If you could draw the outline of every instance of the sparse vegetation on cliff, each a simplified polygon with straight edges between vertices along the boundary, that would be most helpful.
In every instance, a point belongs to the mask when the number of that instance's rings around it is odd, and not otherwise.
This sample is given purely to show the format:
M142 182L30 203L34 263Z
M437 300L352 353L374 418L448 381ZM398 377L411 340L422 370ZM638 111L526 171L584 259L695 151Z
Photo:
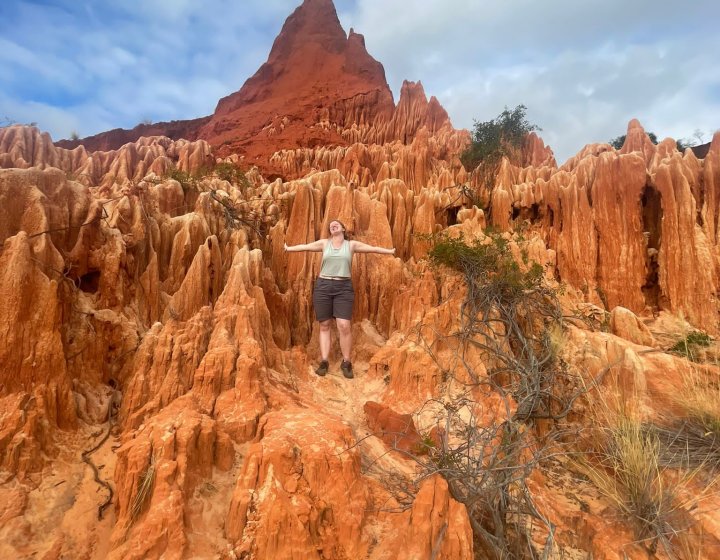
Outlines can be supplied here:
M198 175L189 173L189 172L179 169L173 165L166 170L165 177L177 181L182 187L184 192L187 193L188 191L197 187Z
M516 417L525 420L544 418L557 420L567 414L569 402L557 392L561 384L556 383L555 376L561 373L555 366L556 346L551 332L560 324L562 314L555 290L545 280L543 268L537 262L530 263L525 252L519 249L521 263L515 260L509 239L498 233L490 232L485 239L468 244L461 238L442 237L437 240L429 254L432 263L448 267L462 273L468 291L461 308L461 325L463 342L489 354L488 380L484 381L470 368L468 373L475 383L486 382L504 395L511 395L517 404Z
M623 134L608 141L611 146L617 150L620 150L623 146L625 142L627 135ZM652 132L648 132L647 135L653 144L658 144L658 140L656 134Z
M674 396L675 404L680 408L682 416L663 415L659 424L652 425L647 428L655 432L663 445L661 460L664 466L678 468L704 469L713 476L720 474L720 388L717 382L715 369L702 369L697 366L692 368L684 375L683 389Z
M155 482L156 468L156 462L155 457L151 454L149 464L143 472L138 480L136 490L132 500L130 511L130 517L133 522L137 520L144 510L152 494L152 490Z
M168 178L178 181L186 192L191 189L197 189L199 182L206 178L214 176L220 179L228 182L244 190L251 186L242 168L234 163L230 162L221 162L211 166L203 167L194 173L178 169L175 165L168 168L165 175Z
M497 117L488 121L475 121L471 137L471 144L463 153L460 158L466 170L478 172L483 178L483 183L488 186L495 175L498 166L503 157L507 157L513 162L518 162L523 142L529 133L541 130L536 125L529 122L526 117L527 106L521 104L511 110L506 107Z
M698 351L702 348L708 347L711 344L712 340L710 336L700 331L692 331L672 346L668 351L685 357L694 362L698 357Z
M660 545L669 558L679 558L678 551L682 548L688 548L687 533L694 522L686 511L680 490L693 478L693 473L677 478L671 483L661 462L662 446L656 432L644 428L641 422L621 412L606 415L594 431L594 444L590 453L582 462L584 472L609 500L633 522L637 538L653 554Z
M438 473L446 479L453 498L465 505L475 537L478 557L504 559L539 558L553 550L555 527L536 506L528 485L530 475L550 453L551 446L561 432L555 427L568 413L577 397L584 393L558 355L561 326L561 313L556 290L547 283L542 266L530 262L522 247L523 239L487 230L485 238L472 242L443 235L434 238L429 257L434 266L452 269L462 275L467 292L460 307L460 329L442 336L443 344L454 344L457 350L451 364L444 362L431 344L421 341L445 375L448 385L464 387L459 393L449 389L442 400L443 404L432 445L425 445L427 454L413 455L424 477ZM544 438L537 438L533 427L544 425ZM477 370L477 355L482 356L484 371ZM543 544L538 545L538 535L542 535Z
M239 186L244 189L250 187L250 184L245 174L245 171L239 166L231 162L220 162L214 166L210 171L213 173L219 178L228 182Z
M704 135L699 129L696 129L693 134L693 138L681 138L676 141L676 147L678 151L683 152L687 149L695 146L702 142ZM620 150L623 146L627 136L623 134L608 141L611 146L617 150ZM647 135L651 142L656 145L659 143L657 136L654 132L648 132Z

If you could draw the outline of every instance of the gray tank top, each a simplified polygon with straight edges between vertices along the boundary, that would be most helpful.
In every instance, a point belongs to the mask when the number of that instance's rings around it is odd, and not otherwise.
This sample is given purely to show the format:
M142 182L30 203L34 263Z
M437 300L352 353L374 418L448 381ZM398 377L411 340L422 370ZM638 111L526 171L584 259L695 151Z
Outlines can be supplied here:
M348 240L344 240L339 249L335 249L332 244L332 240L329 238L323 253L323 258L320 272L320 276L333 277L342 277L351 278L351 262L352 256L350 250L350 244Z

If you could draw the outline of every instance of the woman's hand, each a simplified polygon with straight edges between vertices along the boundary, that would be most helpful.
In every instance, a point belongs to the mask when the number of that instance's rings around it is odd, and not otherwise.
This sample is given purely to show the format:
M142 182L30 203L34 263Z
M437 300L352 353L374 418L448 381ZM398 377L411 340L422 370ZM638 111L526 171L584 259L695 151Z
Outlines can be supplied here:
M289 248L287 244L285 242L284 245L284 251L287 252L288 252Z

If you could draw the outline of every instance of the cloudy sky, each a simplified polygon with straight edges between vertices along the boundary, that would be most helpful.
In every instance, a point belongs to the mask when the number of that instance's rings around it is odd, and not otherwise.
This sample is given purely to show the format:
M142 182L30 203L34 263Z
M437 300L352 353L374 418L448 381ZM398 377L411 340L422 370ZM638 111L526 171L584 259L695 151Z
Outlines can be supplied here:
M589 143L602 142L624 133L628 121L634 116L659 137L690 138L699 128L707 142L720 125L720 3L716 0L584 0L334 0L342 25L365 35L368 52L383 64L396 100L403 79L422 81L427 94L438 97L457 127L471 128L473 120L491 120L506 106L527 105L529 119L542 128L541 136L554 150L560 163ZM131 128L140 122L193 118L210 114L221 97L238 90L264 61L285 19L302 0L3 0L0 5L0 122L35 123L57 140L76 132L82 137L116 127Z

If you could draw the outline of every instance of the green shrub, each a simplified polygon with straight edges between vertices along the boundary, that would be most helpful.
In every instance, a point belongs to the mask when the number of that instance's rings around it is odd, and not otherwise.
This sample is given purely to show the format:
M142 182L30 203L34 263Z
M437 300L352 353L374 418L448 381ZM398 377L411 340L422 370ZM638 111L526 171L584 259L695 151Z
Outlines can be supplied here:
M197 186L197 178L188 172L179 169L173 165L173 166L167 169L164 177L175 180L180 184L184 192L186 193Z
M444 236L438 239L428 254L433 265L443 265L462 273L465 277L469 288L474 296L487 297L507 303L515 303L528 292L540 288L543 282L543 267L535 262L525 272L514 259L507 240L499 234L491 232L489 242L476 241L470 245L466 244L463 238L451 238Z
M461 156L461 161L467 170L472 170L480 165L489 166L496 166L504 155L513 160L529 132L540 130L536 125L530 123L526 117L526 106L521 104L510 111L507 107L494 119L482 122L474 121L471 144Z
M467 292L461 308L460 336L464 345L471 345L488 354L487 379L468 368L468 374L474 383L489 383L496 390L512 396L517 404L516 420L529 421L540 419L560 420L567 414L575 397L563 392L573 385L557 381L566 377L562 364L558 360L558 328L561 328L561 311L556 291L545 280L543 267L539 264L521 265L515 259L508 240L500 234L488 230L486 239L468 244L462 238L437 237L428 255L432 264L446 266L459 272L464 276Z
M244 190L251 186L242 168L231 162L222 162L212 166L205 166L199 169L194 173L180 170L174 165L168 169L165 175L168 178L173 179L179 182L185 192L198 186L198 182L204 178L213 175L234 185L238 185Z
M621 149L624 144L626 139L626 135L621 135L617 137L608 141L611 146L617 150ZM652 143L656 145L658 144L657 136L652 132L647 133L647 134Z
M240 183L247 180L243 171L240 167L230 162L220 162L213 169L213 171L218 178L229 182L232 184Z
M709 335L700 331L692 331L684 338L675 343L668 351L685 357L693 361L697 358L698 349L710 346L712 339Z

